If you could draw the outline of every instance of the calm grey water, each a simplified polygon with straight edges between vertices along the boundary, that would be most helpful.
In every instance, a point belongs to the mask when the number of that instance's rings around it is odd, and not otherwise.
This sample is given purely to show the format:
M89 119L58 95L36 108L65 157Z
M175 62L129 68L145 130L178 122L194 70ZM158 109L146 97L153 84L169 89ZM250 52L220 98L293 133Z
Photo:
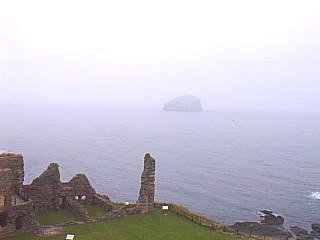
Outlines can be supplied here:
M206 214L226 223L231 223L237 220L257 220L256 210L267 208L284 215L287 225L296 224L307 227L313 222L320 221L320 186L320 115L290 115L247 113L228 113L211 111L200 113L185 113L165 112L154 110L111 110L103 107L15 106L2 105L0 109L0 150L19 152L24 154L26 173L26 182L29 182L46 168L49 162L59 162L63 181L67 180L77 172L85 172L98 192L106 193L115 201L133 201L137 199L144 152L150 152L156 159L156 199L160 201L169 201L181 203L197 212Z

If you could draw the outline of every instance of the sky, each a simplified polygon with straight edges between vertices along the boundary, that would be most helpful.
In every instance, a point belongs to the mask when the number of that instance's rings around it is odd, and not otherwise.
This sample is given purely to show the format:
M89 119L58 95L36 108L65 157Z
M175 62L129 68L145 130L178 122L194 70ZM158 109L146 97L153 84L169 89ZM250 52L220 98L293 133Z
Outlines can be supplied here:
M179 95L190 94L200 97L205 109L216 110L289 111L319 112L320 96L320 0L277 0L259 1L255 0L193 1L164 0L160 1L105 1L57 0L53 1L33 0L24 1L2 0L0 4L0 104L100 104L110 106L120 106L161 108L166 101Z

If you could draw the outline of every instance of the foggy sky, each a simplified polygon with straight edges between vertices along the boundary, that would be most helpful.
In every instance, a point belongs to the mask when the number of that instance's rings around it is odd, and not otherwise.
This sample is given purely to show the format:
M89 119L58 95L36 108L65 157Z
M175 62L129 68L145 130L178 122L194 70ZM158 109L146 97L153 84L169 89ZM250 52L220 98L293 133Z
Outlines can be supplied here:
M31 0L25 1L5 0L0 2L0 103L21 104L102 104L110 106L161 107L164 102L178 95L189 94L200 97L205 108L222 110L301 111L319 111L320 97L320 2L316 0L304 1L258 1L254 0L200 1L180 1L176 0L164 1L55 1Z

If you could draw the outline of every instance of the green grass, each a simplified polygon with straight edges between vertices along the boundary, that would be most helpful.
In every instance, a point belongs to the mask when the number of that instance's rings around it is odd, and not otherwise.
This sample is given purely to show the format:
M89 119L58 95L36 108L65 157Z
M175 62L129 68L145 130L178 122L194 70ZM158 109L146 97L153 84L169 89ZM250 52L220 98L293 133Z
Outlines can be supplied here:
M46 225L62 223L71 220L76 220L76 218L69 212L65 210L58 210L60 211L52 210L47 210L43 211L39 211L36 215L36 218L39 223L42 224Z
M181 217L176 216L173 212L168 215L163 215L158 211L157 211L143 215L136 215L88 224L69 226L65 228L66 233L74 233L77 240L106 240L110 239L115 240L193 240L197 239L206 240L240 240L238 238L218 232L212 230L195 224ZM28 234L9 238L5 238L8 240L37 240L42 238ZM59 236L51 237L45 239L52 240L64 239L64 236Z
M104 209L95 205L84 205L84 206L86 209L90 217L96 217L105 215L106 211L105 213Z

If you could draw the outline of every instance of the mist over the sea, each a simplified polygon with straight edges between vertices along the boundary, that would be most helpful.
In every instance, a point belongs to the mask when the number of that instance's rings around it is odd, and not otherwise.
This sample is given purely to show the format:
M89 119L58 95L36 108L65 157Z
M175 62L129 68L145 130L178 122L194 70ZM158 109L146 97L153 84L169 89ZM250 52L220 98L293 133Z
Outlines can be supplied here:
M319 125L320 115L312 114L271 114L209 111L200 113L165 112L160 110L123 110L106 108L99 106L64 107L60 106L13 106L0 109L0 149L24 153L26 182L30 182L46 168L49 162L59 162L62 180L67 180L78 172L85 172L98 192L104 193L117 201L133 201L137 199L144 152L151 152L156 159L156 201L171 201L186 205L195 211L208 215L226 223L231 223L237 220L259 220L256 211L263 208L271 209L285 216L285 225L296 225L308 227L317 220L320 213L320 180L318 176L320 149L320 130Z
M127 106L143 108L160 108L165 101L180 95L189 94L201 97L204 108L221 111L230 110L236 111L319 112L320 64L320 1L271 1L259 2L251 0L238 1L234 0L220 1L163 1L158 3L140 0L132 2L123 0L114 2L62 0L51 2L35 0L25 1L0 1L0 103L13 104L97 104L111 106Z
M77 172L86 172L98 191L108 194L113 200L132 201L136 200L143 153L150 151L157 161L156 199L181 203L196 211L207 214L227 223L242 219L256 219L256 211L262 208L269 208L285 216L286 224L308 226L313 222L319 222L320 206L320 180L319 176L320 140L319 118L320 112L320 0L303 1L205 0L194 1L166 0L157 2L141 0L100 1L64 0L49 1L35 0L5 0L0 2L0 150L21 152L25 158L27 183L41 173L49 162L60 162L62 178L67 179ZM167 112L161 111L164 103L180 95L193 95L200 99L204 111L200 113Z

